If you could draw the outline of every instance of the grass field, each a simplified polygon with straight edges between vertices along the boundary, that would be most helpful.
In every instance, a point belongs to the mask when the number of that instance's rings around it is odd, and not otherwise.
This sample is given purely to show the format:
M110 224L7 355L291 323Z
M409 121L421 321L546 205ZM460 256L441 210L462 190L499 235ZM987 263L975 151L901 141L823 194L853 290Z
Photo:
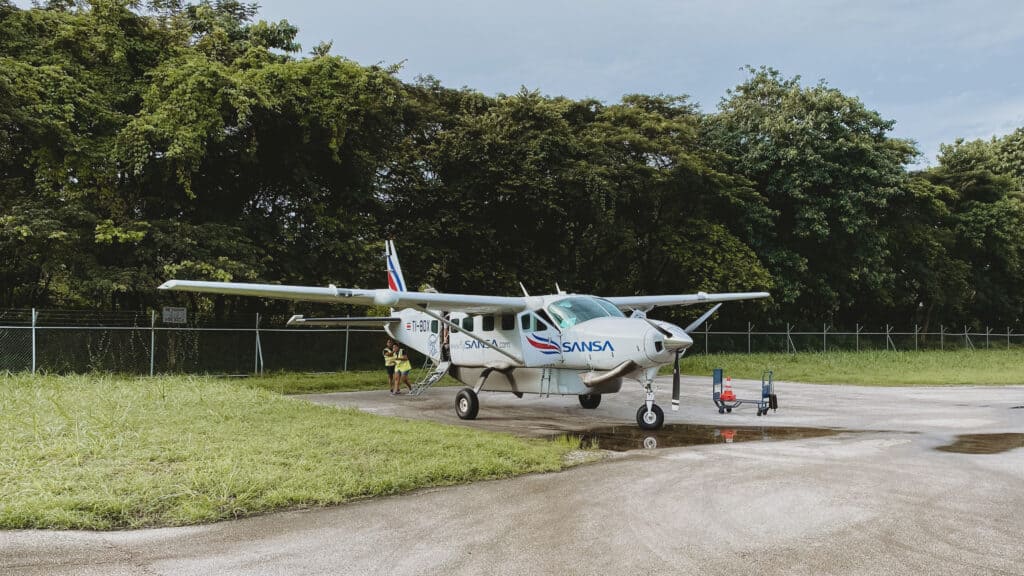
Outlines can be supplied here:
M722 367L728 377L760 379L763 370L772 369L776 380L813 383L835 383L878 386L939 385L1024 385L1024 349L999 350L921 351L881 351L784 354L731 354L686 356L681 363L681 371L687 374L710 376L713 368Z
M379 417L355 411L313 405L252 386L254 380L193 377L123 378L110 376L0 376L0 528L68 528L107 529L194 524L290 507L325 505L363 497L398 493L419 488L564 468L566 454L578 447L578 440L530 440L465 428Z
M307 394L329 392L341 392L383 390L389 390L384 369L369 371L355 371L331 373L275 373L236 380L243 383L281 394ZM448 386L461 385L457 380L447 376L433 386ZM415 384L424 374L423 370L414 369L410 374L410 383Z

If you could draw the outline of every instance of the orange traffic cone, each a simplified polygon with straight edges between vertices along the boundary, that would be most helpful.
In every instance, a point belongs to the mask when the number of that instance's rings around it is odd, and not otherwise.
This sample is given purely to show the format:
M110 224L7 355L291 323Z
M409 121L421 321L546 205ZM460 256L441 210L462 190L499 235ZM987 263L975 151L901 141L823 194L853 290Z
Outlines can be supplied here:
M735 401L736 397L732 389L731 382L731 377L727 377L726 380L724 389L720 397L721 401L726 401L728 402Z

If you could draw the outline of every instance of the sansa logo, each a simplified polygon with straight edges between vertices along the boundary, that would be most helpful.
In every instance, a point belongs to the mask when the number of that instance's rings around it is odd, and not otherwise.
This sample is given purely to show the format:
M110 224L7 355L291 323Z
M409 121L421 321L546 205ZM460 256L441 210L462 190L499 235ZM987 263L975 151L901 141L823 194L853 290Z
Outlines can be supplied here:
M572 341L566 341L562 342L560 348L557 343L549 339L533 334L527 335L527 342L535 349L546 355L562 353L583 352L597 352L614 351L614 348L610 340Z

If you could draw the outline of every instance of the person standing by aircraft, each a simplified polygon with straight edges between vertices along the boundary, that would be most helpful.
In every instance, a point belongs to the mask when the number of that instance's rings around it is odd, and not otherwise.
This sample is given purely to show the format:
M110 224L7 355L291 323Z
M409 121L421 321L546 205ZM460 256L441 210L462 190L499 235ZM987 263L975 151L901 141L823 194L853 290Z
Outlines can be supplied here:
M388 379L389 388L392 395L396 394L395 371L396 359L394 350L395 344L391 339L388 339L382 352Z
M409 373L411 370L411 363L404 349L400 348L396 342L393 347L396 363L395 367L394 388L396 394L400 394L401 386L403 382L410 392L413 390L409 380Z

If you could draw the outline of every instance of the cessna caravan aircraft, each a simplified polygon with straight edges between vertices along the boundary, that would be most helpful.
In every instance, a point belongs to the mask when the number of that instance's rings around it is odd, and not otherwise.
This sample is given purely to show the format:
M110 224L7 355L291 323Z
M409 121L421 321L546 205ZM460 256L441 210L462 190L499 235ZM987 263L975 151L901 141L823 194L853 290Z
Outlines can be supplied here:
M431 359L436 369L416 388L428 387L447 373L468 386L456 393L455 410L460 419L475 419L479 409L478 395L481 390L510 392L514 394L577 395L583 409L597 409L603 395L618 392L627 379L645 387L646 401L637 409L636 420L641 429L654 430L664 425L664 413L656 403L653 382L661 366L674 362L672 409L678 410L680 389L679 358L693 343L689 333L709 318L723 302L769 297L767 292L604 297L565 293L556 286L557 293L539 296L509 296L468 295L407 290L393 242L385 242L388 289L357 289L220 282L168 280L159 289L345 304L390 306L390 317L308 318L294 316L288 325L382 325L391 337ZM719 303L686 328L647 318L646 313L658 306L708 304Z

